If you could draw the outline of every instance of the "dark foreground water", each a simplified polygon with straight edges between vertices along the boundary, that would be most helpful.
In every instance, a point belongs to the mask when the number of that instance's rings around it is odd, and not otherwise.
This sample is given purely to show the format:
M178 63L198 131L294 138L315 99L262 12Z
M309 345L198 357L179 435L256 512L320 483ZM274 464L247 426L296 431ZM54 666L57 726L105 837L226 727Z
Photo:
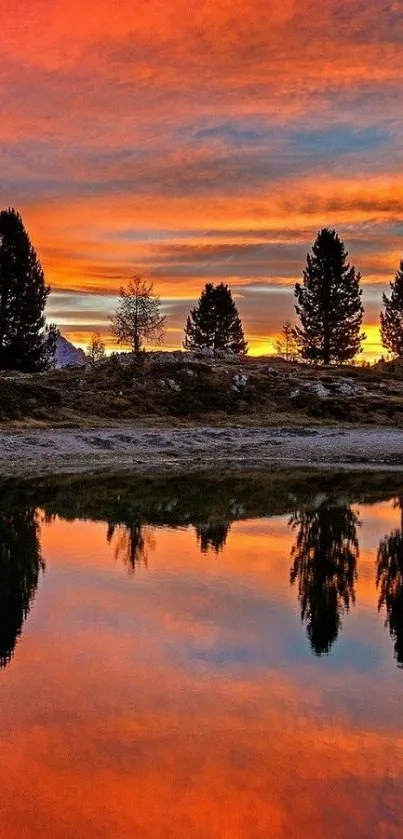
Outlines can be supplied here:
M3 486L0 498L0 839L272 839L383 839L403 836L403 532L402 528L403 478L354 476L253 475L128 481L119 478L38 486Z

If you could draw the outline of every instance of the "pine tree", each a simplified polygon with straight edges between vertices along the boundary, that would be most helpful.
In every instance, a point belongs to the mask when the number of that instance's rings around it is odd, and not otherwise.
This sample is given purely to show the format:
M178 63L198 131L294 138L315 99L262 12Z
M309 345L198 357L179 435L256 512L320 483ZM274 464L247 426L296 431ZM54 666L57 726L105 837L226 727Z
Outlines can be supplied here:
M403 357L403 259L402 259L394 280L390 284L391 295L389 299L385 293L383 299L384 310L380 315L380 320L381 326L380 330L382 343L384 347L401 358Z
M400 526L382 539L378 550L376 576L376 585L379 593L378 602L378 611L384 608L386 612L386 619L385 623L388 627L394 646L394 653L399 667L403 669L403 498L399 497L397 505L400 509Z
M361 301L360 275L347 261L348 254L336 231L324 228L320 231L312 249L312 254L308 254L306 267L303 273L303 283L296 284L294 293L298 304L295 308L302 324L294 330L302 358L317 363L341 363L351 360L361 349L361 343L366 337L360 332L364 310Z
M359 521L357 516L348 505L333 507L324 501L317 509L297 511L290 521L291 528L296 531L296 540L291 552L292 562L290 577L291 584L297 583L302 622L306 624L307 633L313 652L317 655L328 654L340 631L343 616L355 601L355 584L357 573L357 562L359 551L357 532Z
M41 371L52 365L58 332L54 326L45 328L45 320L44 311L50 288L45 282L43 270L25 229L20 215L13 208L0 212L0 369L15 369L27 372Z
M223 283L215 286L211 283L207 283L199 299L197 306L191 311L186 321L184 347L189 350L209 349L230 352L239 355L247 353L247 344L245 340L241 321L229 287Z

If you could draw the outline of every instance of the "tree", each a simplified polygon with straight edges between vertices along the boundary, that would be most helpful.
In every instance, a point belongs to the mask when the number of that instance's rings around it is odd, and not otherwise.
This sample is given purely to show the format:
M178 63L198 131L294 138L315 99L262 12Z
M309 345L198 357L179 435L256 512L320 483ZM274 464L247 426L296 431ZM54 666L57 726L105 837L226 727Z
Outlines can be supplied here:
M101 338L100 333L94 333L91 337L90 341L87 347L87 354L92 364L105 358L105 345Z
M128 568L130 572L135 572L136 568L142 564L147 568L149 552L154 552L155 548L155 539L151 529L143 526L142 522L136 521L129 524L108 522L107 540L109 544L114 543L115 551L115 559L123 561Z
M39 524L38 515L35 509L10 510L1 509L0 514L0 668L5 668L13 656L16 643L22 632L24 623L29 613L37 588L41 571L45 568L41 555L39 539Z
M359 551L357 534L358 518L349 506L331 506L324 501L317 509L296 512L290 522L292 529L297 531L296 541L291 553L292 565L290 576L291 585L298 581L298 596L301 612L301 619L307 626L307 633L313 652L318 656L329 652L338 635L341 625L341 616L355 600L355 592L356 568Z
M385 607L386 615L385 625L388 626L390 635L393 642L395 658L399 667L403 669L403 497L400 497L397 502L400 509L401 518L400 526L382 539L379 546L377 558L376 585L379 591L378 606L378 611Z
M207 553L210 549L217 554L223 550L226 543L231 524L225 520L211 520L206 523L200 523L195 525L196 537L202 553Z
M390 284L390 298L384 293L382 298L384 307L384 311L380 315L380 322L381 326L380 330L382 343L384 347L399 357L403 358L403 259L402 259L394 280Z
M147 284L136 274L129 284L127 289L121 288L120 293L120 299L114 316L112 320L112 330L119 343L130 344L134 353L138 354L145 340L161 343L163 339L163 331L166 318L160 314L160 298L153 293L153 283Z
M11 208L0 212L0 368L20 370L24 372L34 372L43 370L52 365L58 332L55 326L45 327L45 318L44 311L50 288L45 282L43 270L23 224L21 217L16 210Z
M360 332L364 310L361 301L360 275L347 261L348 254L336 231L325 228L319 232L312 249L312 254L308 254L306 267L303 273L303 284L296 283L294 294L297 300L296 310L302 325L295 328L294 334L303 358L316 363L341 363L351 360L361 349L361 343L366 337Z
M186 323L184 345L185 349L195 351L203 349L219 350L240 355L247 352L247 344L245 340L241 321L229 287L223 283L215 286L211 283L207 283L199 299L197 306L191 310Z
M283 325L281 335L276 342L276 353L287 361L295 360L298 354L298 349L293 327L290 321L288 319Z

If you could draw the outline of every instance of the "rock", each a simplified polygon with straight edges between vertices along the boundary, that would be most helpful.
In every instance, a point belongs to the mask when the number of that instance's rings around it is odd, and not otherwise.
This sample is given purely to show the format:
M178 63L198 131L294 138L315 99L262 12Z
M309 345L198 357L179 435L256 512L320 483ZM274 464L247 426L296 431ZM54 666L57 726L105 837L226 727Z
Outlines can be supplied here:
M342 383L338 388L338 393L342 395L349 396L355 396L357 392L355 388L351 385L347 383Z
M213 359L215 355L214 350L211 348L205 347L201 349L196 353L196 357L201 357L205 359Z
M179 392L181 391L181 387L179 384L179 383L172 379L168 379L167 382L168 387L173 391L175 392Z
M300 391L301 390L297 389L293 391L292 391L290 395L290 397L291 399L295 399L299 397L300 395Z
M238 390L245 387L248 381L248 377L244 374L238 374L234 376L233 380L233 384Z
M82 349L76 347L62 335L59 335L56 342L56 348L54 366L59 369L70 366L83 366L88 364L88 358Z
M307 387L308 392L320 398L325 398L330 395L330 391L326 388L320 382L311 383L308 388Z

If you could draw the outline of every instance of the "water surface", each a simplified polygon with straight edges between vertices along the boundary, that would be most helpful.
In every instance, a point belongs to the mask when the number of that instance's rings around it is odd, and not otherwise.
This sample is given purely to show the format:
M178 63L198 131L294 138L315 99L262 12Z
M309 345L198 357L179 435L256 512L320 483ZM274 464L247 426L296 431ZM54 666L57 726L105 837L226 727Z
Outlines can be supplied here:
M0 495L0 836L4 839L96 839L160 839L254 839L402 837L403 736L401 723L403 694L403 479L367 476L280 476L254 475L217 478L112 479L36 486L7 484Z

